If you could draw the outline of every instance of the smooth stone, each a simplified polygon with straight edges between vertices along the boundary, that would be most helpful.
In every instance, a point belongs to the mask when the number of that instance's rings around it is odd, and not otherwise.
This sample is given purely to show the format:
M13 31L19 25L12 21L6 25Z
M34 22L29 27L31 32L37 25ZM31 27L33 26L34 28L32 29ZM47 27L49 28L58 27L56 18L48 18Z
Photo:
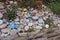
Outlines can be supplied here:
M36 29L42 29L42 27L38 26L36 26Z
M28 26L32 26L34 24L32 23L28 23Z
M0 29L3 28L7 27L7 24L2 24L1 26L0 24Z
M11 4L14 2L12 1L8 2Z
M47 28L49 28L49 25L47 24L44 26Z
M39 19L38 22L40 23L44 23L43 19Z
M4 17L3 16L2 12L1 14L0 12L0 18Z
M15 22L15 24L20 24L20 22Z
M29 26L25 26L25 28L24 28L26 31L29 30Z
M10 30L6 28L7 29L2 29L1 32L4 33L8 32L9 34Z
M9 34L2 33L1 36L2 37L7 37Z
M3 20L0 20L0 25L3 24Z
M46 14L48 14L48 11L45 11Z
M15 0L14 3L15 4L17 5L17 2Z
M7 37L9 34L10 30L8 29L2 29L1 32L2 32L1 37Z
M38 16L34 16L33 19L38 19Z
M20 28L24 28L24 25L20 25L19 29Z
M37 24L42 27L44 24Z
M12 36L16 35L18 31L16 29L12 29L10 32L11 37Z
M32 13L38 13L38 11L37 10L33 10Z
M58 27L60 27L60 24L58 24Z
M19 18L17 18L13 21L19 21Z
M0 31L0 38L1 40L1 35L2 33Z
M0 8L4 8L4 5L1 1L0 4Z
M34 8L31 8L30 11L34 10Z
M3 19L3 22L6 23L7 22L6 19Z
M5 34L3 33L2 32L1 37L5 37Z

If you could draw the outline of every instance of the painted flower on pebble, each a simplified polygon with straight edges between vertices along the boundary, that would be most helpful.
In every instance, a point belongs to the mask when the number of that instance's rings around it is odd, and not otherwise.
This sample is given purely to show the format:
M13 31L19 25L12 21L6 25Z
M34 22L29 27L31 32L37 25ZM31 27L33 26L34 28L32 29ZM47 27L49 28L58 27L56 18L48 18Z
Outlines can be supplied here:
M27 31L29 30L29 26L25 26L24 30L25 28L25 31Z
M29 12L28 11L26 8L24 8L22 13L25 15Z
M9 26L11 29L17 28L20 27L13 22L11 22Z

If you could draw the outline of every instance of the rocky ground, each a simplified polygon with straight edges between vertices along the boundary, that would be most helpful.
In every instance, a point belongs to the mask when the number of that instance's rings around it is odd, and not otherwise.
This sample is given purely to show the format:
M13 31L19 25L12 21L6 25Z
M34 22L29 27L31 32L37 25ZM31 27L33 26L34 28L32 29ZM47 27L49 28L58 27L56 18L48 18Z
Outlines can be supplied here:
M48 14L44 18L41 17L42 18L42 22L44 22L43 19L44 19L49 16L48 15L51 15L51 17L54 21L53 22L56 25L51 29L51 30L47 30L49 28L49 25L46 28L45 31L42 26L40 27L40 25L39 24L44 24L44 23L38 23L41 22L41 20L36 22L36 20L35 20L38 16L41 16L43 12L44 13L43 11L42 13L39 11L39 13L37 13L37 17L33 17L33 18L35 21L34 21L34 23L33 23L33 20L31 20L29 17L28 19L25 19L27 17L27 15L23 15L24 18L21 18L21 20L19 20L19 18L17 17L16 20L14 20L15 24L19 25L19 28L18 29L12 29L8 26L10 23L6 22L6 20L4 18L0 20L0 23L1 25L0 25L0 28L1 30L0 30L0 40L28 40L29 38L36 38L32 40L59 40L60 37L60 18L59 17L51 12L50 10L48 10L48 8L47 9L45 9L45 13ZM33 24L38 24L38 25L36 25L37 27L34 27L36 29L35 32L24 32L29 29L29 27L31 27L32 26L32 22ZM0 13L0 18L2 18L3 17L3 14ZM36 13L36 10L35 9L32 9L33 10L33 13ZM18 11L18 13L17 13L18 16L22 16L19 14L20 11ZM23 33L20 33L22 27L23 28L22 31L23 31ZM20 23L19 21L21 21ZM33 25L33 26L35 26L35 25ZM24 27L26 27L25 29ZM39 29L38 31L37 29ZM24 21L24 22L21 22ZM42 28L42 31L41 31ZM34 15L35 16L35 14ZM26 21L26 20L28 20ZM2 22L2 21L4 21ZM3 23L3 22L5 22ZM26 23L26 22L28 22ZM22 24L22 23L24 23ZM57 26L55 27L55 26ZM1 11L1 10L0 11ZM32 12L32 11L31 12ZM40 13L40 14L39 13ZM4 20L3 19L4 19ZM15 25L16 26L16 25Z

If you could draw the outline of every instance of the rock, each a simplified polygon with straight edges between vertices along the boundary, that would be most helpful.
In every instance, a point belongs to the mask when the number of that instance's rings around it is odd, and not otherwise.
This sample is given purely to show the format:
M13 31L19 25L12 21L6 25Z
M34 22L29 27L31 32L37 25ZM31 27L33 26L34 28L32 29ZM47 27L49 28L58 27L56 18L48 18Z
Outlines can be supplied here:
M10 30L8 29L2 29L1 32L2 32L1 37L4 37L5 35L5 37L9 35Z
M1 40L1 35L2 33L0 31L0 38Z
M17 5L17 2L15 0L14 3L15 4Z
M37 10L33 10L32 13L38 13L38 11Z
M49 25L47 24L44 26L47 28L49 28Z
M15 22L15 24L20 24L20 22Z
M60 27L60 24L58 24L58 27Z
M42 27L38 26L36 26L36 29L42 29Z
M18 16L14 21L19 21L19 20Z
M0 18L4 17L3 16L2 12L1 14L0 12Z
M19 26L12 21L9 25L9 27L15 29L13 28L18 28Z
M11 4L14 2L12 1L8 2Z
M16 35L18 31L16 29L12 29L10 32L11 37L12 36Z
M3 24L3 20L0 20L0 25Z
M28 26L32 26L34 24L32 23L28 23Z
M7 22L6 19L3 19L3 22L6 23Z
M0 29L3 28L7 27L7 24L2 24L1 26L0 24Z
M1 37L5 37L5 34L3 33L2 32Z
M45 25L43 24L37 24L42 27L43 26Z
M29 30L29 26L25 26L25 28L24 28L26 31Z
M43 19L41 18L37 21L40 23L44 23Z
M0 8L3 9L4 7L2 2L0 2Z
M1 32L4 33L8 32L9 34L10 30L6 28L7 29L2 29Z
M33 19L38 19L38 16L34 16Z

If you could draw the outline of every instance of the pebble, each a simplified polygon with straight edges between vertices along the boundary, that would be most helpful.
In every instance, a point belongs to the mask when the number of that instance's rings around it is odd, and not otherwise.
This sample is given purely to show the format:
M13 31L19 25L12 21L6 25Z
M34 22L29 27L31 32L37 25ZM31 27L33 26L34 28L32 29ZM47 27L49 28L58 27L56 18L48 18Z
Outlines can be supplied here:
M16 22L15 20L15 24L18 24L16 25L20 24L20 22Z
M43 28L39 26L36 26L36 29L40 29L39 30Z
M9 35L10 30L8 29L2 29L1 32L2 32L1 37L5 37Z
M14 23L13 23L12 22L10 23L6 21L4 18L3 20L0 20L0 28L4 28L7 27L7 25L9 26L10 29L12 30L3 29L1 30L2 31L2 34L1 37L7 36L7 34L4 33L7 32L10 34L10 36L13 36L14 37L15 35L17 35L17 32L18 32L22 30L22 31L28 31L30 28L33 28L36 29L36 31L38 32L38 31L42 31L40 30L41 29L43 28L43 25L44 27L49 28L49 25L48 24L44 25L44 20L46 20L48 18L48 13L50 12L46 11L45 12L39 11L38 13L37 9L31 8L31 9L29 9L29 11L25 8L24 9L21 8L18 9L18 11L17 11L17 16L16 19L14 20ZM0 13L0 18L2 18L3 17L3 14L2 13ZM57 25L57 20L54 21L54 24L56 22ZM6 22L7 24L3 24L3 22ZM11 0L10 3L13 3ZM58 24L58 26L60 26L60 24ZM17 28L17 29L14 29L14 28ZM45 13L46 15L43 14ZM44 5L43 6L45 8ZM49 15L51 15L50 13ZM43 18L41 16L43 16ZM10 28L13 28L13 29ZM25 11L27 11L25 12ZM25 14L23 15L23 14ZM21 17L19 18L19 17ZM59 21L58 21L60 23ZM8 24L9 24L9 25ZM22 29L23 29L23 30Z
M32 23L28 23L28 26L32 26L34 24Z
M4 17L3 16L2 12L1 14L0 12L0 18Z
M3 24L3 20L0 20L0 25Z
M10 35L13 36L17 34L17 30L15 29L13 29L10 31Z
M44 26L47 28L49 28L49 25L47 24Z
M24 30L25 28L25 31L29 30L29 26L25 26Z
M7 24L2 24L1 26L0 24L0 29L7 27Z

